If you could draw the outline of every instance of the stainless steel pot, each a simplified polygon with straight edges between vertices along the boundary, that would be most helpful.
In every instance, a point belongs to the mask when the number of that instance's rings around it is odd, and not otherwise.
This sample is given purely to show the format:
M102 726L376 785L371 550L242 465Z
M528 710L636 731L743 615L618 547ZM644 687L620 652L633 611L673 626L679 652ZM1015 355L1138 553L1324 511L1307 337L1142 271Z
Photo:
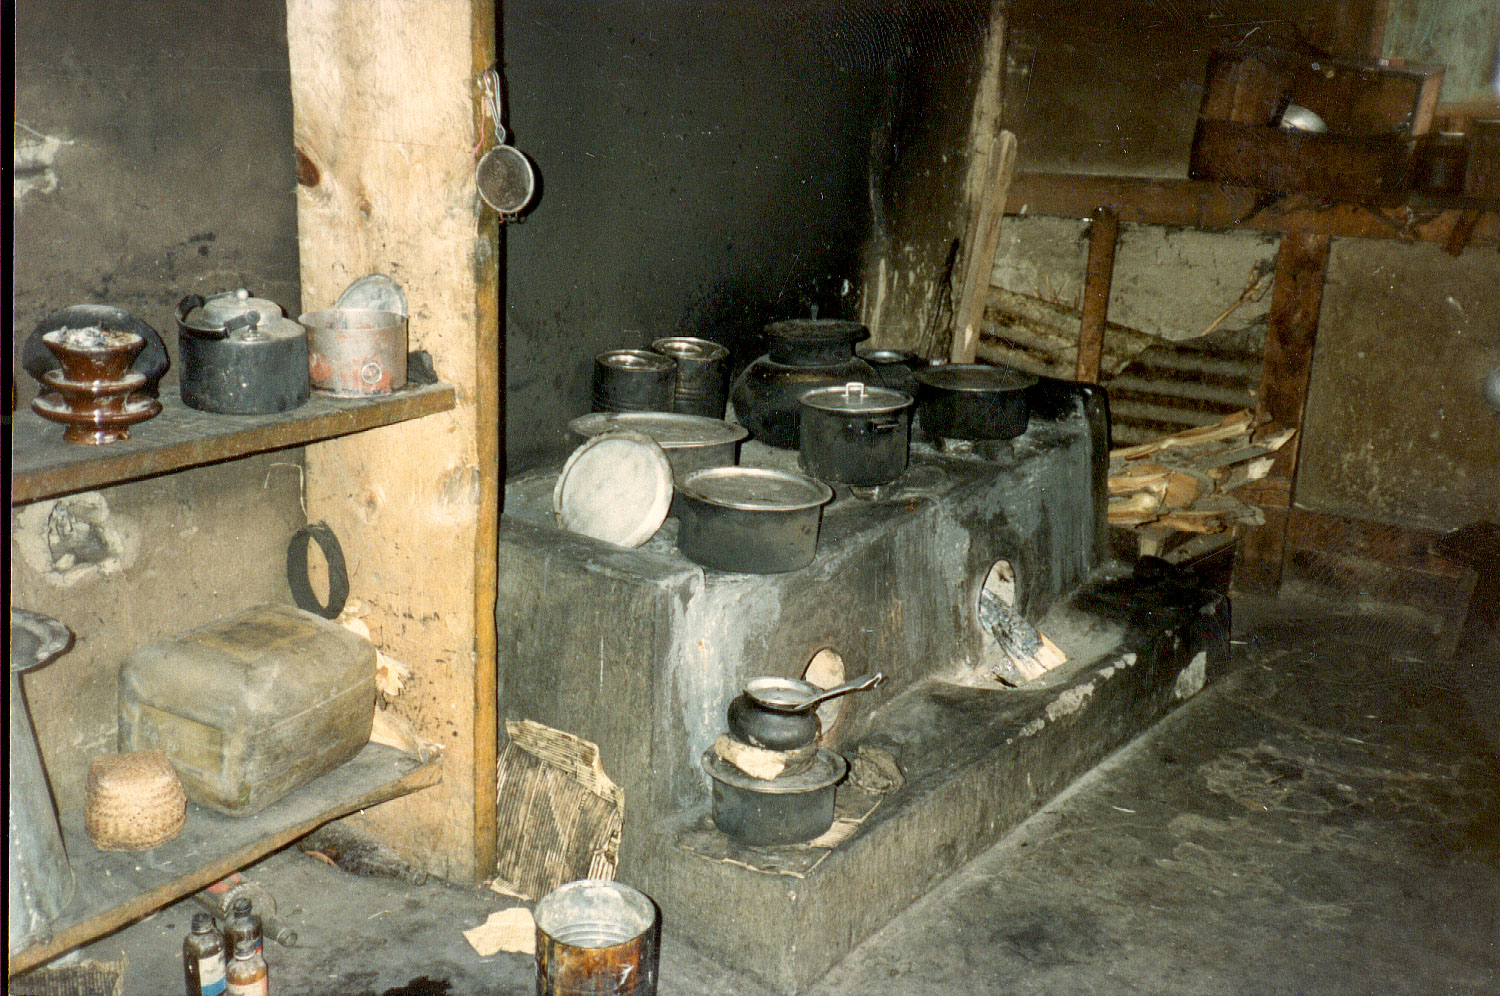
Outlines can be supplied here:
M586 440L607 432L626 430L640 433L653 439L665 452L676 479L681 480L694 471L711 467L736 465L740 443L749 435L748 429L722 420L695 415L666 412L596 412L573 419L569 424L570 430Z
M721 758L711 749L702 756L701 764L712 780L712 819L719 830L749 845L766 846L800 843L817 837L829 829L833 820L836 784L847 774L848 763L841 755L819 747L812 764L804 771L767 780L752 777Z
M859 487L873 487L896 480L906 469L909 453L911 396L903 392L852 382L840 386L810 390L801 396L800 445L802 467L820 480Z
M814 560L823 506L833 499L832 490L826 484L796 473L764 468L724 467L696 471L679 484L680 505L678 546L683 555L700 564L718 570L745 573L780 573L802 568Z
M654 352L635 349L614 349L596 356L592 385L592 412L672 411L677 369L673 358Z
M1008 439L1023 434L1028 426L1030 413L1027 389L1037 383L1038 377L1011 368L976 364L953 364L917 370L914 375L919 383L916 412L920 427L928 439L947 438L981 440Z
M722 419L725 413L729 387L728 349L722 345L705 339L690 337L669 337L654 340L651 345L652 351L671 358L677 367L672 410L679 413Z

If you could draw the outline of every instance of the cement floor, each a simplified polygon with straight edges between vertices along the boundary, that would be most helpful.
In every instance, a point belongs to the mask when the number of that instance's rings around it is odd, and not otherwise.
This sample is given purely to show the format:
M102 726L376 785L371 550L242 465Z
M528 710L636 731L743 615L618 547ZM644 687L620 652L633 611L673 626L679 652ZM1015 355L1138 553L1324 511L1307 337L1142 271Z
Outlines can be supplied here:
M1495 713L1500 661L1429 663L1381 649L1379 628L1315 619L1250 626L1235 646L1240 668L1115 755L873 937L812 989L818 996L1027 993L1500 993L1500 716ZM458 932L508 904L490 892L350 876L292 849L270 858L248 874L268 886L302 939L294 950L268 944L273 993L363 996L494 996L532 992L531 960L518 954L478 959ZM127 994L181 992L180 944L194 907L183 903L86 948L91 958L128 957ZM761 989L695 953L668 922L661 965L661 995L760 996Z

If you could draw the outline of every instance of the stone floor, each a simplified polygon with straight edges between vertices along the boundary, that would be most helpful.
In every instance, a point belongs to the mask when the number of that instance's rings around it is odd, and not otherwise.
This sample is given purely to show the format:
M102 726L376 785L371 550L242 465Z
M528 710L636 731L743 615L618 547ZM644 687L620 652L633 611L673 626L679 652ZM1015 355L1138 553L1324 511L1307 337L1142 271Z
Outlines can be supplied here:
M1236 670L1111 758L861 946L810 991L820 996L1017 993L1500 994L1500 659L1430 663L1385 649L1379 626L1294 615L1282 605L1239 631ZM475 956L458 932L507 904L490 892L349 876L292 849L266 860L249 874L269 887L302 940L293 950L267 945L274 993L364 996L477 996L532 993L531 960L519 955ZM181 992L180 943L193 907L180 904L89 947L88 958L129 958L126 993ZM759 996L762 990L695 953L668 922L665 926L660 993Z

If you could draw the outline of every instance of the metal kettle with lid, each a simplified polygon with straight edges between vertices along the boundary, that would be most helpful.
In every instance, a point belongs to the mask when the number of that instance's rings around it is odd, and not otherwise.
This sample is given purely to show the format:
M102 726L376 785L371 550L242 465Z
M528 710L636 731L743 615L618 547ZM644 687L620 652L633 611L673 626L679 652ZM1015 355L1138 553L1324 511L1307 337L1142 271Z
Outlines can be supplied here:
M204 297L195 294L184 297L177 306L181 368L180 392L184 404L203 411L237 415L273 414L292 410L309 400L310 389L307 333L301 325L284 317L281 307L271 300L254 297L245 289Z

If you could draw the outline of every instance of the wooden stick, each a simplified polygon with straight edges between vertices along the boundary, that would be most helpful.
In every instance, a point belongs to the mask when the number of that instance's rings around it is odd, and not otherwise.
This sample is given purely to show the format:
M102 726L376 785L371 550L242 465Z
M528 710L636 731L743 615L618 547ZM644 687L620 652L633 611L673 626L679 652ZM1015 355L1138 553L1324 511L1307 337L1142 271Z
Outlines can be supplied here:
M1112 280L1120 217L1112 207L1095 208L1089 234L1089 245L1076 367L1076 379L1081 382L1098 383L1103 349L1103 339Z
M1010 131L1001 131L993 153L984 197L975 220L976 237L972 240L968 257L964 263L964 277L955 311L950 357L951 362L964 364L974 362L979 338L979 332L1004 215L1004 208L1014 170L1016 139Z

